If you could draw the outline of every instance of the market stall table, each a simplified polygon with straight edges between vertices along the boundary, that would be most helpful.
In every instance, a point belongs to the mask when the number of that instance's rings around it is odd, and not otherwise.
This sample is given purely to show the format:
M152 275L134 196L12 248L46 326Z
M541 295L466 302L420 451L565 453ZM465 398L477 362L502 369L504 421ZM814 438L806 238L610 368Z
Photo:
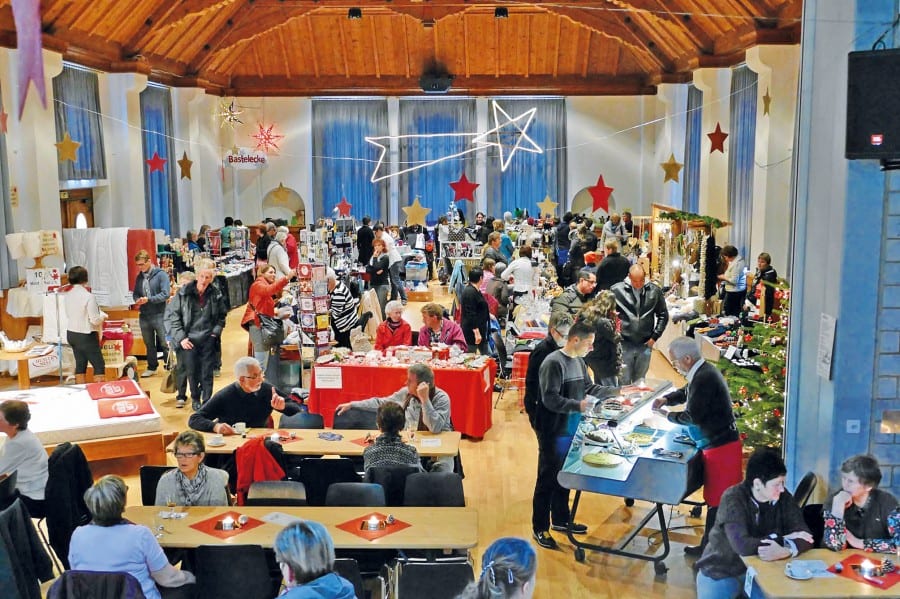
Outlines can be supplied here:
M406 386L407 366L383 366L348 364L334 365L315 366L311 378L308 405L311 412L321 414L327 427L332 425L334 412L337 406L342 403L375 397L386 397ZM489 359L483 367L475 369L453 368L434 368L435 385L448 393L451 401L451 417L454 430L471 437L482 438L492 425L492 409L493 385L496 373L496 363ZM317 373L324 370L330 381L327 388L317 381Z
M24 350L19 352L0 351L0 361L8 360L17 362L17 377L19 389L22 390L29 389L31 385L29 371L29 361L30 357L26 356L27 352L30 347Z

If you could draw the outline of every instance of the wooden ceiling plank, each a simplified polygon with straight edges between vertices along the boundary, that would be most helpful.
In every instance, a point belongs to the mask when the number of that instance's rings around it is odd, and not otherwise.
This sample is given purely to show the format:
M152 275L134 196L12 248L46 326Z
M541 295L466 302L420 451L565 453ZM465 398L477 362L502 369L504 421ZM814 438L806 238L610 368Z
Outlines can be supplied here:
M313 70L316 78L320 78L320 72L318 58L317 46L315 43L315 38L312 26L312 19L309 15L305 15L303 19L306 23L309 42L307 45L311 51L310 53L313 64Z
M341 42L340 48L342 61L343 61L344 73L345 78L350 79L349 63L347 49L347 45L344 24L343 20L338 28Z
M146 18L144 23L138 31L129 39L124 42L123 47L123 52L127 55L135 54L139 52L153 36L158 34L162 28L158 24L162 22L179 6L178 2L170 1L172 2L162 1L157 6L151 14Z
M375 24L375 19L369 19L369 27L371 39L372 40L374 64L375 68L375 77L380 79L381 75L381 70L377 35L376 37Z
M589 28L583 28L584 34L579 36L579 39L586 35L586 39L585 48L583 52L582 67L581 77L587 77L590 60L591 37L593 33Z
M412 58L409 52L409 26L405 24L406 25L402 28L403 32L403 44L404 54L407 58L405 62L405 75L408 80L411 75L411 70L410 63Z
M287 44L283 34L283 27L276 30L278 38L280 50L285 71L285 75L289 80L291 77L291 62L289 59L287 51Z
M162 4L174 4L174 10L168 11L160 17L154 26L155 29L159 30L179 24L183 20L193 16L199 16L212 11L228 10L230 6L232 12L235 8L239 8L243 5L234 0L181 0L181 2L177 2L173 0L160 0Z
M467 15L464 14L462 18L463 30L464 71L467 78L471 76L470 65L469 43L468 26L468 20Z
M282 27L292 18L298 18L298 15L286 18L282 10L277 7L271 10L267 9L264 15L254 14L250 11L232 13L227 19L223 19L229 30L223 35L215 36L197 52L191 58L189 62L189 72L200 72L215 53L230 50L234 45L249 40L253 40ZM235 31L241 31L242 35L235 35ZM223 15L214 18L221 19L227 15Z
M555 58L553 62L553 68L552 73L553 77L558 76L559 71L560 51L562 18L558 15L554 15L556 19L556 33L555 31L554 54Z
M527 79L530 75L531 66L530 62L532 42L532 33L531 29L532 21L531 17L526 17L526 32L525 39L526 51L520 55L524 60L525 64L524 75Z
M259 54L260 49L258 45L254 44L248 44L254 61L258 78L260 79L264 78L264 70L262 66Z
M502 54L501 49L502 47L500 43L500 19L494 19L494 47L496 48L495 55L495 77L499 78L501 73L501 56Z

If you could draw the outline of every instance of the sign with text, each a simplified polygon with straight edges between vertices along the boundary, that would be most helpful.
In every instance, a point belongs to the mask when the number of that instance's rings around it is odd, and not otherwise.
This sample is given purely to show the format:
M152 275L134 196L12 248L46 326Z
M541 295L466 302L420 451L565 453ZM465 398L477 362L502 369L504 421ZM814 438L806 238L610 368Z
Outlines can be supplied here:
M224 158L224 165L235 169L244 170L251 170L263 168L267 165L267 156L265 152L252 150L248 148L233 148L232 150L237 149L237 153L230 151Z
M26 269L26 288L29 293L45 293L51 288L60 287L60 273L58 268L40 268L38 269Z

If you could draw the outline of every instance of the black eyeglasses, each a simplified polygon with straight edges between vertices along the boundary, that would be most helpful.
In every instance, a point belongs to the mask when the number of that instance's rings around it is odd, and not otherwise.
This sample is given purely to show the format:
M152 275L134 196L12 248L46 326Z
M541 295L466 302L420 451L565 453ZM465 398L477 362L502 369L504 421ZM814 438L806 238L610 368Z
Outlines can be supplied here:
M196 456L200 455L200 452L177 452L173 455L177 458L192 458Z

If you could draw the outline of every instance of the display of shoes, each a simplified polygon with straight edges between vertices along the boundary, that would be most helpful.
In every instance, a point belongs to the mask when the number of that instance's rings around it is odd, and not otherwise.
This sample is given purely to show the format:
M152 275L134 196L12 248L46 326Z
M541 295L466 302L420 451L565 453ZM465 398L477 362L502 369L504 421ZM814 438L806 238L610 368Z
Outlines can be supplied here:
M534 539L538 545L544 548L555 550L560 548L554 538L550 535L549 531L536 531L532 534Z
M145 370L141 375L141 378L148 378L153 376L156 374L156 370L152 370L148 369L149 370Z
M574 534L586 534L588 529L586 525L578 523L573 523L571 532ZM569 528L569 524L552 524L551 529L555 531L568 532Z

